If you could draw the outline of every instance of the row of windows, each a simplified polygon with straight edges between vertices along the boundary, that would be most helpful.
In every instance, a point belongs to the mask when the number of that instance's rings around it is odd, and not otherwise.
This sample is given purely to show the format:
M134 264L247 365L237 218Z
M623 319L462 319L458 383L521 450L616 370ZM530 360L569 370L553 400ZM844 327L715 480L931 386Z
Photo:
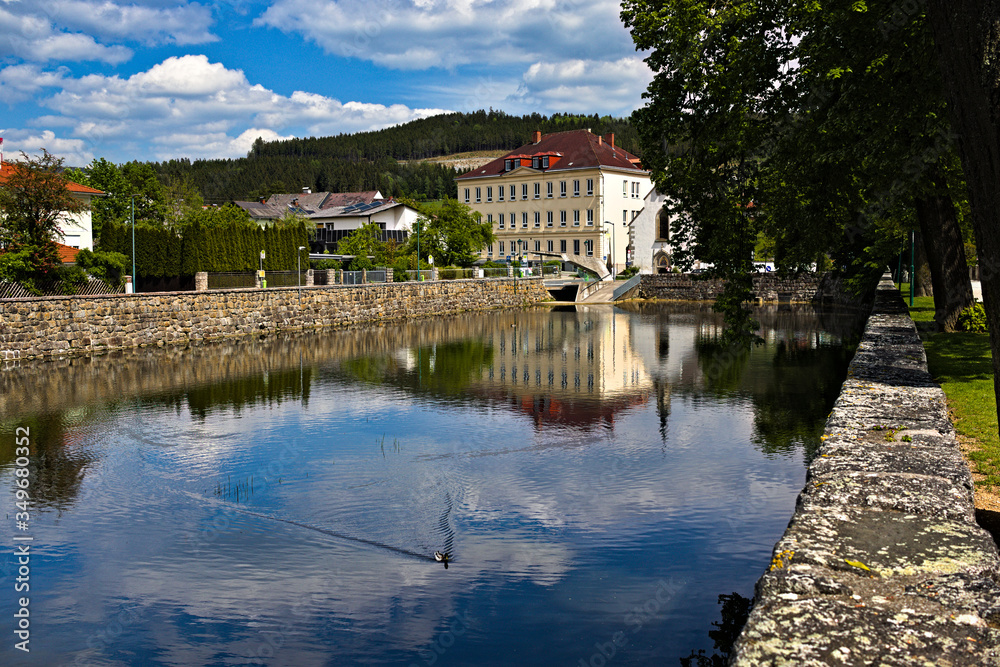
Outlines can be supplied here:
M534 169L548 169L550 165L550 156L547 155L543 156L533 156L531 159L531 167ZM510 171L524 165L521 158L511 158L509 159L505 159L504 171Z
M554 253L558 242L558 252L566 254L571 244L573 255L581 255L581 246L586 256L593 256L594 246L594 241L589 239L585 240L575 239L570 240L561 239L545 241L545 252ZM521 239L506 243L502 241L498 242L499 256L505 256L508 249L510 254L515 255L530 251L529 242ZM542 241L536 239L533 243L533 252L542 252ZM490 245L486 251L491 258L494 254L494 246Z
M507 186L502 185L496 187L497 201L505 201L505 196L511 201L517 201L517 184L511 184ZM529 183L522 183L520 189L520 200L529 200ZM559 197L564 198L568 196L568 181L559 181ZM581 196L581 180L573 180L572 185L572 196L577 197ZM586 196L594 196L594 179L586 179ZM535 182L532 189L533 199L541 199L541 183ZM554 198L554 182L546 182L546 198ZM486 186L486 202L494 202L494 186ZM464 203L471 203L472 188L464 188ZM475 187L475 203L482 203L482 187Z
M497 229L517 229L518 213L512 212L508 214L500 213L497 222ZM581 226L581 210L572 210L572 226L577 227ZM568 214L567 210L560 210L559 215L559 226L565 228L568 224ZM529 228L529 212L521 212L520 217L520 227L524 229ZM546 227L551 228L555 226L554 220L555 212L546 210ZM586 226L594 226L594 210L587 209L585 214ZM535 211L532 216L534 228L541 228L541 211ZM487 222L492 225L494 221L493 214L487 214Z
M623 181L623 197L629 197L631 194L631 198L637 199L641 197L641 193L640 188L641 186L639 181L630 181L627 179Z

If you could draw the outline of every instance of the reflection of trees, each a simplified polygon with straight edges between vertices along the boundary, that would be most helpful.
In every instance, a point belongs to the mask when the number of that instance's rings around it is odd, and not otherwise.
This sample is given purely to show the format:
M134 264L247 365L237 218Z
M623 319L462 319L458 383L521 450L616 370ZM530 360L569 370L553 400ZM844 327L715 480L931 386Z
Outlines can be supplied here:
M494 349L482 339L467 339L420 347L409 352L410 358L409 363L403 364L395 357L388 355L363 357L342 361L338 371L352 380L375 384L389 383L398 386L442 397L451 397L464 394L472 382L482 376L483 370L493 362Z
M820 438L828 415L840 391L853 351L841 346L820 345L814 348L807 346L798 346L782 340L777 346L773 359L771 371L764 375L768 382L753 393L755 434L754 441L766 453L788 452L799 446L804 447L807 460L811 460L820 444Z
M713 647L716 652L711 655L706 655L704 650L692 651L689 656L680 658L681 667L721 667L728 664L732 649L735 642L746 622L753 604L753 598L746 598L734 592L730 594L719 594L718 603L722 605L721 614L721 622L713 622L714 630L709 630L708 635L713 641Z
M33 507L64 509L70 506L78 495L86 470L95 460L90 450L73 442L71 432L61 415L44 414L20 419L16 424L5 425L0 431L0 460L5 467L13 464L15 460L14 431L18 426L30 428L31 454L29 458L30 484L29 490Z
M313 368L296 368L269 372L246 376L223 382L193 388L179 395L186 399L191 415L203 421L210 413L219 408L232 410L234 414L239 414L245 408L264 404L269 405L280 404L285 401L301 402L307 406L313 377Z

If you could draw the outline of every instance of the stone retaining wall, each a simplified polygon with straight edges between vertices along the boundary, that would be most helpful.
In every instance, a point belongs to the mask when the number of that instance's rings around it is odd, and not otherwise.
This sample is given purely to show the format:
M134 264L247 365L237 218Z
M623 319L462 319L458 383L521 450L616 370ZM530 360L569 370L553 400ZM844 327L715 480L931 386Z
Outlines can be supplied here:
M834 301L840 299L842 294L841 284L830 274L804 273L794 277L782 279L773 273L754 274L754 293L756 298L766 302L788 301L809 303ZM708 279L688 274L671 273L643 275L639 294L640 298L651 299L694 301L713 300L723 291L725 281L717 279Z
M469 311L523 306L550 298L541 278L501 279L392 283L350 286L261 289L234 289L217 291L18 299L0 302L0 360L103 351L151 345L167 345L235 336L268 334L281 331L375 323Z
M824 445L810 466L806 484L786 532L774 549L770 570L757 582L755 607L733 650L734 665L1000 665L1000 561L994 540L975 523L971 474L958 448L942 391L927 372L924 350L904 303L887 276L883 278L861 343L826 428Z

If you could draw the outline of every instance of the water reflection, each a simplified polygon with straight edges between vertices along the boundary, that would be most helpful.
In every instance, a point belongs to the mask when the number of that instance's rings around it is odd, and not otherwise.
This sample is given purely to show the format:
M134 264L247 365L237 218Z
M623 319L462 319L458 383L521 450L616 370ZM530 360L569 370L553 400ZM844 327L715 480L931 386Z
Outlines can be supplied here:
M849 358L850 319L804 309L763 311L765 346L733 356L717 344L722 319L707 307L639 304L623 308L517 311L423 320L399 325L9 365L0 374L0 480L12 490L13 429L30 424L37 453L33 462L38 581L33 608L52 633L40 650L40 664L331 664L544 664L585 662L622 631L614 661L626 664L673 661L690 651L707 650L704 628L718 614L716 599L703 591L751 590L789 516L804 476L803 459L816 442ZM454 556L446 571L433 557L435 550ZM127 631L106 632L124 614ZM0 597L0 613L8 613L9 599Z

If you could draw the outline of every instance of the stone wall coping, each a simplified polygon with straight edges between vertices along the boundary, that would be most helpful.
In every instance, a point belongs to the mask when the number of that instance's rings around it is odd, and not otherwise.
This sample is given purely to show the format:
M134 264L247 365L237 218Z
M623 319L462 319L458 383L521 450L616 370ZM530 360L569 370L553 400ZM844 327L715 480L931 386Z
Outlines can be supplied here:
M731 664L743 667L762 665L902 665L907 664L1000 665L1000 558L993 538L975 522L972 478L957 444L943 392L928 372L922 344L902 298L887 274L882 278L863 337L826 426L823 446L809 466L806 485L799 497L791 522L774 549L770 569L757 581L754 608L732 651Z
M361 284L348 284L301 286L288 286L261 288L249 287L213 289L204 291L185 290L181 291L143 292L127 294L59 295L0 299L0 307L9 303L51 302L80 299L90 300L111 299L131 300L136 299L178 296L196 296L208 294L261 292L261 293L294 291L307 289L313 291L351 289L393 285L404 286L412 283L426 285L431 284L476 283L486 280L498 282L512 282L543 281L541 276L528 276L526 277L515 277L467 278L444 280L409 281L388 283L377 282Z

